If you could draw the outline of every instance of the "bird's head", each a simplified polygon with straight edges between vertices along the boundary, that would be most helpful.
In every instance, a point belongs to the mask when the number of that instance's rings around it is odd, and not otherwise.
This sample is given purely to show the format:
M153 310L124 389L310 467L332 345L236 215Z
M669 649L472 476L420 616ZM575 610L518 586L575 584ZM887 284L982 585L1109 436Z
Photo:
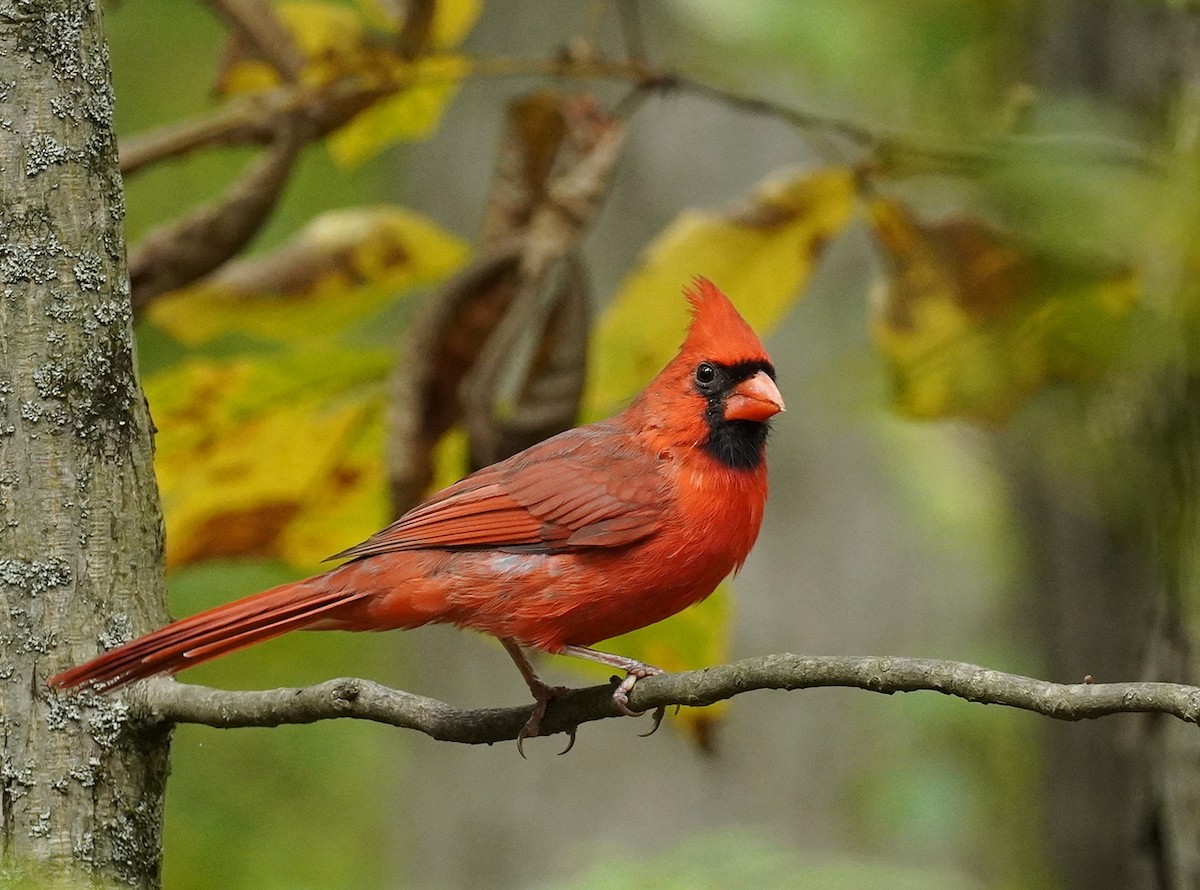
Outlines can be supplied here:
M724 465L738 469L755 469L762 465L770 417L784 410L784 402L775 382L775 370L760 340L726 296L709 280L699 277L685 293L693 309L693 318L680 352L655 379L639 402L654 415L649 419L660 435L668 435L675 444L697 444Z

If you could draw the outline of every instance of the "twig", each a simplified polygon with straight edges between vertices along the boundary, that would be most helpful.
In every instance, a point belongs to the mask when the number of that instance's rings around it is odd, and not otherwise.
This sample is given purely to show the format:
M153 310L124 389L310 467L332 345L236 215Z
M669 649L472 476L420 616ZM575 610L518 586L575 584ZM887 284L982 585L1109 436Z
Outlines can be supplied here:
M1162 170L1163 162L1135 143L1086 133L1038 134L1005 134L957 138L950 135L929 136L866 126L850 119L783 105L683 76L666 75L662 85L716 100L751 113L775 117L791 124L800 130L840 136L858 147L873 152L876 167L905 169L934 166L958 170L975 170L1021 151L1055 152L1065 158L1107 163L1116 166Z
M876 656L808 656L781 654L749 659L708 669L664 675L639 681L630 695L630 706L640 710L676 705L703 706L757 689L797 690L824 687L850 687L888 694L921 690L936 691L978 703L1006 705L1068 722L1120 713L1162 713L1193 723L1200 722L1200 688L1164 682L1059 684L952 661ZM338 718L364 719L417 730L439 740L483 745L515 739L531 712L531 706L467 710L361 679L343 678L308 687L253 691L226 691L156 679L139 684L127 693L131 719L144 724L200 724L220 728L269 727ZM612 702L610 685L575 690L552 702L542 723L544 734L567 732L582 723L618 716Z
M120 169L126 177L155 162L186 155L204 148L269 142L283 120L302 115L310 119L314 138L326 135L381 98L414 86L439 82L431 77L420 78L411 70L404 70L383 83L378 76L367 78L350 74L321 85L287 84L224 104L212 112L131 137L120 146ZM583 80L606 79L641 82L647 78L644 69L634 64L601 59L573 60L569 58L531 59L499 57L471 60L469 77L495 78L540 75L570 77Z
M406 77L384 86L355 77L346 77L323 86L285 85L264 94L257 94L227 103L209 114L171 124L132 138L120 146L120 171L127 177L154 163L210 147L270 143L281 128L296 120L306 120L314 139L327 134L382 97L414 83L416 78Z
M431 33L436 7L434 0L407 0L405 5L403 25L397 36L396 45L401 58L408 62L419 57L426 49Z
M1137 144L1086 134L1025 135L1015 134L972 138L936 137L872 128L847 118L787 106L690 78L668 70L652 68L639 59L619 60L569 54L552 58L489 57L472 59L468 78L547 76L584 80L612 80L633 83L642 91L681 91L715 100L751 113L773 116L809 133L838 136L873 155L876 169L974 169L1025 150L1047 151L1076 161L1081 159L1160 171L1163 163ZM152 163L207 147L268 141L280 117L306 113L315 121L314 137L326 134L381 97L431 80L404 74L385 84L349 75L319 87L288 85L225 105L210 114L131 138L121 149L120 168L126 176Z
M617 12L626 54L629 58L639 64L645 64L649 57L646 51L641 10L635 0L617 0Z
M231 28L236 39L242 40L249 49L272 65L285 81L294 82L298 80L304 65L304 59L297 48L290 32L280 21L273 6L265 0L208 0L208 4Z
M281 131L274 142L222 196L179 219L152 231L130 250L129 267L132 307L140 314L156 296L184 286L213 271L243 249L270 217L287 182L294 163L305 143L305 135L297 127Z

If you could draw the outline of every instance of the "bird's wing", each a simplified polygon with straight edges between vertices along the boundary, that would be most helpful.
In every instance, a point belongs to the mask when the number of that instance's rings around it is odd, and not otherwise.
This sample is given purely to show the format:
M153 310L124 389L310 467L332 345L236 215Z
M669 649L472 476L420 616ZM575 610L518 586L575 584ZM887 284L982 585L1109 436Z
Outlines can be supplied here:
M460 549L505 548L528 551L553 552L629 544L653 534L662 518L662 504L669 502L666 478L636 439L610 422L567 431L504 461L482 469L433 496L366 541L330 558L358 558L388 552L421 549Z

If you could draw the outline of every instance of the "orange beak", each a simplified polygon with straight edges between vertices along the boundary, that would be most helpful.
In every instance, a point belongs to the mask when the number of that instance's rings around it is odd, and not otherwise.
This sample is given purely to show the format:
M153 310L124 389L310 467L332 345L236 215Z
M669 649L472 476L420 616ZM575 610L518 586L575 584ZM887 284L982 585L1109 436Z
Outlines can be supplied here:
M741 420L762 422L785 410L783 399L775 383L765 371L760 371L752 377L737 385L726 400L723 418L727 421Z

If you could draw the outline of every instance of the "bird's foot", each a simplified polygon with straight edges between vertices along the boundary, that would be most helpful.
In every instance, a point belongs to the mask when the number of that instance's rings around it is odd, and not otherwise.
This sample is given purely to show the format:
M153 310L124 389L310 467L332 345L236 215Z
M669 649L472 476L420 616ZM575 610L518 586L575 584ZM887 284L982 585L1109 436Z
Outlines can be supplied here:
M559 686L550 686L537 679L529 682L529 688L535 699L535 704L530 717L520 731L517 738L517 749L522 758L527 759L523 749L523 743L525 739L539 736L541 732L541 722L545 715L549 702L569 691L569 687ZM571 727L568 732L570 738L567 747L560 754L565 754L574 746L576 738L576 727Z
M562 695L570 690L566 687L548 685L539 678L517 642L508 638L500 638L500 641L520 671L535 699L535 705L530 717L518 734L517 741L518 752L523 759L527 759L522 748L525 738L536 737L541 734L541 722L545 715L549 701ZM566 754L575 744L577 726L572 726L567 731L569 735L568 745L559 755Z
M629 706L629 693L639 679L665 674L664 670L628 657L608 653L576 645L566 645L554 651L558 654L580 658L605 665L626 672L626 677L618 682L612 694L613 705L619 713L628 716L639 716L642 712L633 711ZM539 722L544 713L543 690L551 690L535 674L517 643L508 639L501 639L525 678L538 703L518 742L519 751L524 738L538 734ZM665 707L657 707L653 713L653 726L644 736L652 735L660 726L665 716ZM575 734L572 728L570 742L562 754L570 750L574 743ZM555 692L550 697L563 694L563 687L554 687Z
M646 677L664 674L664 670L639 662L635 662L627 667L627 675L617 686L613 693L613 699L614 705L619 712L627 716L641 716L644 712L634 711L628 707L628 695L638 680ZM653 724L649 731L640 735L644 738L654 734L660 726L665 716L665 706L660 706L653 711Z
M629 693L639 679L665 674L664 670L628 657L613 654L574 645L568 645L559 650L560 654L581 658L609 666L626 672L625 678L618 683L612 695L614 706L619 713L628 716L637 716L644 712L633 711L628 705ZM659 728L665 715L665 706L654 709L652 727L644 736L652 735Z

